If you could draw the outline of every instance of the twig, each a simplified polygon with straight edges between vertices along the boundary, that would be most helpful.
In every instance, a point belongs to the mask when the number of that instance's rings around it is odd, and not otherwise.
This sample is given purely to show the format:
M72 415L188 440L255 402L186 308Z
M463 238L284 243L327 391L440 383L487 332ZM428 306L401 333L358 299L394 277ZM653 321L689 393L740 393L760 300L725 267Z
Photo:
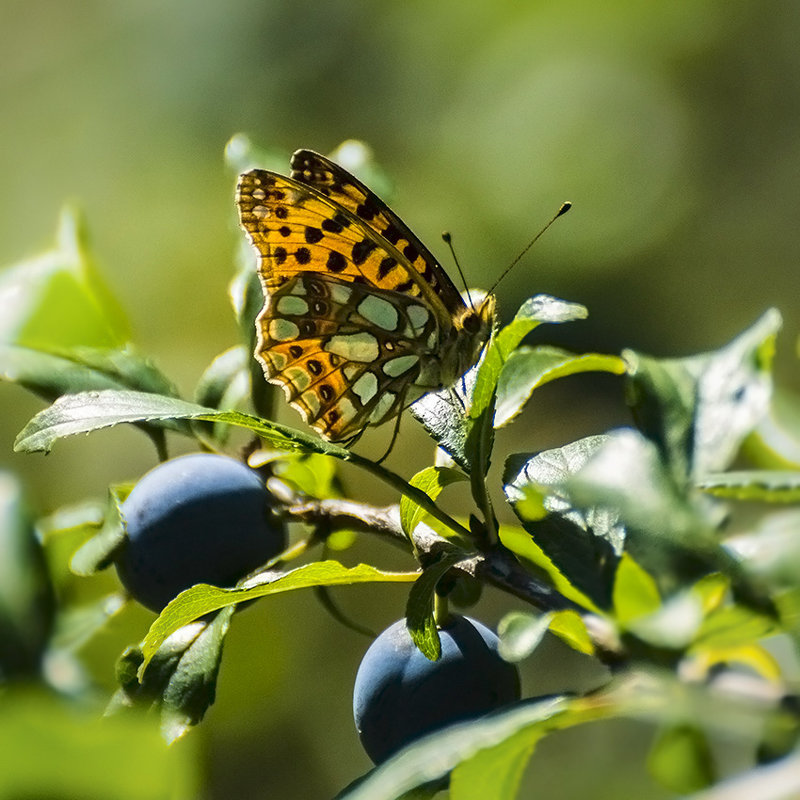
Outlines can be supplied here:
M337 499L318 500L295 492L279 479L271 478L266 485L282 506L282 511L288 520L301 521L327 534L344 529L373 534L409 549L413 548L422 565L437 557L442 550L452 550L453 544L423 523L418 524L410 539L402 530L398 505L379 507L353 501ZM552 587L537 579L502 544L497 544L488 551L469 554L451 568L454 572L473 577L516 597L542 611L574 610L580 613L603 661L619 661L622 656L616 634L605 620L584 610Z

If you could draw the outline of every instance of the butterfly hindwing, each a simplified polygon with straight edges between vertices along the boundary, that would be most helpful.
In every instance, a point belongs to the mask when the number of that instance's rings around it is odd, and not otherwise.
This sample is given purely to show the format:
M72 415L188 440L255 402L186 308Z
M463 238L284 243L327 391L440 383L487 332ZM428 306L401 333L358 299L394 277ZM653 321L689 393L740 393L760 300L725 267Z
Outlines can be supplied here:
M257 320L258 354L269 380L282 386L288 401L297 408L307 421L332 440L338 440L368 424L377 424L394 415L402 404L409 388L419 376L430 346L438 337L436 319L420 301L330 277L306 273L295 276L273 292Z

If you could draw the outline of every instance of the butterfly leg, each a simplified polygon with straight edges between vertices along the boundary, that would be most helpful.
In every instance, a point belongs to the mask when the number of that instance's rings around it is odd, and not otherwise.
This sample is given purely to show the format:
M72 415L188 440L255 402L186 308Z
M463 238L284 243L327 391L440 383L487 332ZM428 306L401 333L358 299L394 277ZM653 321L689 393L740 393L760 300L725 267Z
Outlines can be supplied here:
M387 458L394 446L399 434L401 419L402 419L403 405L403 401L400 404L400 410L396 417L393 433L388 448L381 457L374 463L380 464Z
M345 448L350 449L358 442L366 429L367 428L362 428L351 437L345 440L341 443Z

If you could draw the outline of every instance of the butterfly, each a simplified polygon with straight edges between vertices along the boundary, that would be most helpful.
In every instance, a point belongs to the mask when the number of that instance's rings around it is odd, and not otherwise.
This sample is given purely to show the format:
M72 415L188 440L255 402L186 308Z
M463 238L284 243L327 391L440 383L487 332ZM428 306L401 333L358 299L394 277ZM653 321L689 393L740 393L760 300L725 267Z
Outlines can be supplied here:
M401 413L410 394L452 386L477 360L493 329L495 301L491 293L476 307L465 301L435 257L377 195L338 164L310 150L299 150L291 157L291 177L256 168L239 176L237 202L241 225L259 255L258 270L266 301L256 320L257 342L255 354L269 381L282 387L288 401L318 433L333 443L354 440L367 426L380 424Z

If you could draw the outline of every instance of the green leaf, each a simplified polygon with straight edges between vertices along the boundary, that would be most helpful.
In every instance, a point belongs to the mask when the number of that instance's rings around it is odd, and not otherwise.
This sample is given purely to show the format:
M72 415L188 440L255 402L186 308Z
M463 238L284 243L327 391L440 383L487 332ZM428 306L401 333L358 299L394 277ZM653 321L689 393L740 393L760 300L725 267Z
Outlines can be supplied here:
M285 573L263 573L250 579L239 588L225 589L205 584L199 584L181 593L168 604L152 625L142 645L145 667L165 640L178 629L198 618L213 611L266 596L316 586L350 585L364 583L401 582L415 582L419 576L419 572L388 572L363 564L348 568L336 561L322 561L308 564Z
M206 369L197 384L194 395L195 402L206 407L222 410L227 410L239 407L243 399L247 397L249 390L248 366L250 358L243 346L237 346L228 349L216 357Z
M70 568L76 575L85 576L90 576L108 567L112 562L117 552L126 540L126 534L121 514L121 506L133 487L133 484L122 484L109 487L109 498L102 528L97 534L89 539L75 552L70 563Z
M225 351L214 359L204 372L195 388L194 401L200 405L221 410L230 410L244 407L249 400L251 391L250 365L251 359L244 347L236 346ZM201 429L205 428L214 441L223 444L227 441L229 430L228 425L195 422Z
M618 708L613 701L602 702L590 699L556 697L516 704L510 708L470 722L456 724L414 742L376 769L356 786L340 795L338 800L394 800L404 792L439 779L452 771L450 793L451 800L507 800L514 797L518 785L520 766L526 761L539 741L550 732L598 719L616 715Z
M129 648L123 655L116 671L121 686L110 702L108 714L128 708L161 708L161 735L169 744L181 737L193 726L199 723L215 698L215 691L224 642L234 609L230 607L217 613L212 621L197 622L184 626L171 634L145 664L142 646Z
M334 458L316 453L287 454L281 453L279 458L272 462L274 475L310 497L321 498L337 497L341 495L337 479L337 463ZM330 537L326 540L331 543Z
M595 648L582 617L577 611L570 609L564 609L554 613L549 628L551 632L576 651L591 656L595 654Z
M653 777L669 790L683 794L699 790L711 785L716 780L711 749L706 735L700 728L689 724L680 724L664 728L659 734L652 748L647 761L648 768Z
M423 426L434 440L466 473L470 472L471 467L466 448L468 433L472 429L466 411L478 368L473 367L450 388L426 394L410 406L411 413Z
M734 664L742 666L752 671L764 679L778 685L782 683L784 678L782 666L775 657L764 647L758 644L745 644L729 647L700 647L692 648L690 655L691 671L693 676L711 677L715 668L719 666L727 668Z
M629 554L625 553L619 563L614 582L613 596L614 614L620 625L625 626L633 620L656 612L661 604L661 598L656 582Z
M77 346L101 348L115 348L124 345L129 339L128 323L121 309L101 280L89 251L84 221L75 209L66 208L61 212L55 249L0 272L0 342L45 351L55 348L65 351Z
M566 302L546 295L540 295L528 299L519 310L513 321L492 337L477 368L474 386L471 391L469 407L469 420L466 424L465 452L471 481L473 498L488 524L493 521L493 512L484 480L489 470L494 438L497 387L501 372L510 356L527 334L543 323L564 322L585 317L587 312L583 306Z
M41 660L51 634L56 610L54 594L43 550L36 536L31 515L23 496L22 488L12 473L0 472L0 675L7 680L11 678L35 679L39 675Z
M316 453L335 457L352 463L368 471L423 507L436 519L459 535L469 538L470 532L446 514L423 493L386 468L338 445L282 425L236 411L217 411L178 399L144 393L108 390L100 392L90 392L62 397L34 417L19 434L15 443L15 450L25 452L48 451L56 440L62 437L101 429L119 424L160 421L166 425L185 431L181 421L187 419L225 423L249 430L274 447L288 451Z
M510 354L500 373L497 388L497 400L494 422L496 428L502 427L515 418L522 410L536 388L559 378L590 371L601 371L621 375L626 372L626 364L618 357L591 353L576 355L555 347L540 346L535 348L529 347L520 347Z
M94 704L28 686L20 691L5 691L0 719L0 750L3 754L3 767L0 771L0 798L112 798L116 800L161 800L196 797L199 763L196 750L191 747L166 748L151 720L144 715L132 714L105 719L98 714Z
M57 620L57 626L51 641L51 650L73 653L78 651L98 636L108 624L126 605L127 599L120 593L115 592L88 603L60 609Z
M598 441L592 457L561 485L562 490L576 507L591 509L604 506L615 509L618 525L624 526L626 532L626 546L634 557L652 574L658 574L663 567L664 552L677 547L687 547L698 552L711 553L720 551L710 522L681 494L663 465L655 446L634 430L621 429Z
M425 493L432 501L436 500L443 489L447 486L457 482L467 480L466 476L460 471L450 468L433 466L418 472L408 483ZM407 496L402 496L400 504L400 520L403 531L410 537L419 522L426 517L427 511Z
M740 604L730 604L717 609L705 617L694 638L693 645L702 648L728 648L753 644L759 639L779 633L775 620L763 614L758 613Z
M55 348L45 349L9 344L0 344L0 379L17 383L41 397L51 401L63 395L93 390L118 389L129 389L175 397L177 393L176 388L153 364L130 349L104 349L76 346L71 349Z
M568 302L546 295L538 295L528 299L521 307L510 324L501 329L492 339L480 364L471 397L470 414L471 419L477 419L490 404L495 393L501 370L511 354L526 336L542 323L562 323L586 318L589 314L584 306Z
M776 503L792 503L800 501L800 471L778 470L747 470L705 475L696 485L713 496L730 499Z
M767 413L743 444L742 451L748 461L759 467L767 469L800 469L800 396L788 390L784 387L776 386L773 394L772 403Z
M451 567L464 559L464 553L460 550L442 551L435 561L426 566L411 588L406 608L406 625L413 641L419 650L431 661L437 661L441 654L441 646L434 614L434 597L437 583Z
M752 327L717 352L681 359L654 359L628 350L622 354L629 366L629 400L640 428L658 446L678 485L682 485L690 476L701 477L707 473L724 470L730 463L745 438L767 414L772 385L770 370L777 332L781 324L780 314L773 309L764 314Z
M526 335L542 323L553 323L585 318L587 313L584 307L544 295L540 295L525 301L512 322L491 339L479 363L458 380L452 388L429 393L411 406L411 412L419 420L434 439L469 475L476 470L482 476L486 473L493 435L494 419L494 398L500 373L504 363Z
M730 537L725 541L725 547L735 554L748 572L764 579L772 586L791 588L800 585L800 538L798 534L800 527L800 509L791 509L769 514L754 527L745 533Z
M574 586L560 571L527 530L518 526L502 525L499 530L499 537L502 544L517 556L527 562L528 569L538 573L562 595L580 607L593 611L599 610L596 604L591 601L588 596Z
M526 612L512 611L505 615L499 623L497 632L499 639L498 651L504 660L515 663L523 660L534 652L544 637L553 618L553 613L548 613L536 615Z
M673 595L651 614L627 620L626 627L640 639L661 650L683 651L691 644L703 622L703 606L700 598L693 591L682 591Z
M583 468L606 441L606 437L596 436L587 438L558 449L544 451L532 457L522 454L514 455L507 461L504 491L513 508L520 499L525 498L530 486L545 495L544 506L550 514L542 520L521 520L524 528L568 581L600 608L610 607L614 573L626 536L615 512L600 504L578 507L570 502L564 488L571 477Z
M348 451L309 435L238 412L220 412L178 399L148 393L108 390L64 396L32 418L18 436L15 445L15 450L25 452L49 451L55 441L66 436L86 433L124 423L131 423L196 419L228 423L250 429L275 445L289 449L307 449L319 452L341 453L348 458Z
M749 579L742 565L720 544L716 532L720 519L716 507L693 502L693 497L681 494L661 460L655 445L634 431L620 429L609 438L586 465L562 487L573 503L580 508L591 508L604 504L614 509L626 531L626 548L637 561L663 584L674 583L685 584L710 571L722 571L732 579L732 590L738 600L761 612L774 613L768 596L758 584Z

